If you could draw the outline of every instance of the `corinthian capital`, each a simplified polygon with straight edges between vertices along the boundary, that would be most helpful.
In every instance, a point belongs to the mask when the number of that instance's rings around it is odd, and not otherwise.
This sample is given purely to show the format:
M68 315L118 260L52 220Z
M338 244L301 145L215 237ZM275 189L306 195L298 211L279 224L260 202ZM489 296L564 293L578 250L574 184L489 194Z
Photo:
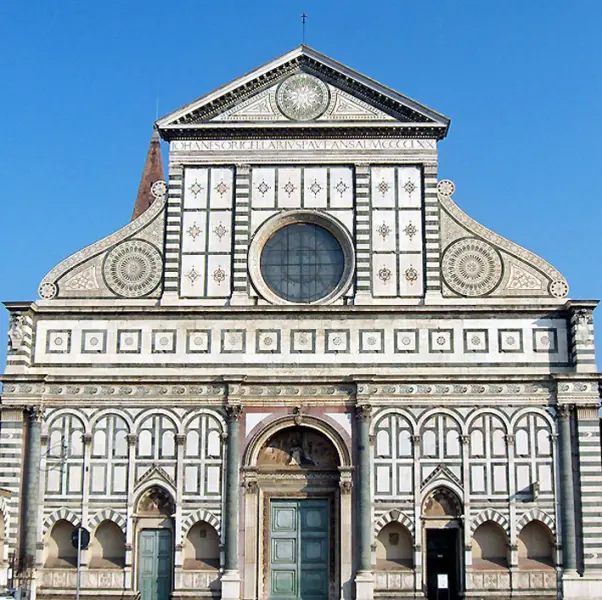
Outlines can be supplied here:
M243 407L239 404L228 404L225 408L228 422L233 422L240 421L242 417L243 411Z
M356 418L360 421L369 422L371 418L372 406L369 404L361 404L356 406Z

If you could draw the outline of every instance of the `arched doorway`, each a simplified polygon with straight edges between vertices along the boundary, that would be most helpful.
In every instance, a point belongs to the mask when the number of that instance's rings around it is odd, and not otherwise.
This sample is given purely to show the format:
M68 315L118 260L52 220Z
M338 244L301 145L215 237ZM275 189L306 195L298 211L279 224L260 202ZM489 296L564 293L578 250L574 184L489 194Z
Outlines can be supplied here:
M422 509L422 516L424 532L424 546L426 550L426 580L427 596L429 600L458 600L463 588L461 559L463 546L462 525L462 505L456 494L446 487L438 487L431 491L425 498Z
M292 600L306 598L314 600L328 600L341 597L341 577L351 578L350 538L344 550L341 543L342 530L350 530L351 494L351 471L348 452L341 441L315 420L298 424L291 420L274 425L254 439L247 450L243 478L246 491L245 504L245 597L275 600Z
M153 486L145 491L139 498L136 509L138 561L138 589L140 593L140 600L168 600L171 594L173 577L173 516L175 512L174 500L166 490L158 486Z

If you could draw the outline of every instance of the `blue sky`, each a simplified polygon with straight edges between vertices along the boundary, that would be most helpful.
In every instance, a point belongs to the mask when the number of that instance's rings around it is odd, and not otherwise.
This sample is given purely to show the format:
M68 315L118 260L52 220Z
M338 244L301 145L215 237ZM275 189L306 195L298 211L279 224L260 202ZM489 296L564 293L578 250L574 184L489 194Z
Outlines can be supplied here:
M375 3L349 1L205 1L107 0L97 3L62 0L4 0L0 5L0 105L3 142L0 146L1 198L0 300L34 300L40 279L62 258L116 230L129 221L159 99L161 116L301 43L300 12L308 13L307 44L452 118L449 137L440 144L440 177L455 180L457 203L479 221L546 258L568 278L572 298L602 298L598 236L602 216L599 197L602 79L602 3L598 0L403 0ZM0 340L6 339L7 313L0 314ZM0 364L4 364L5 343L1 343Z

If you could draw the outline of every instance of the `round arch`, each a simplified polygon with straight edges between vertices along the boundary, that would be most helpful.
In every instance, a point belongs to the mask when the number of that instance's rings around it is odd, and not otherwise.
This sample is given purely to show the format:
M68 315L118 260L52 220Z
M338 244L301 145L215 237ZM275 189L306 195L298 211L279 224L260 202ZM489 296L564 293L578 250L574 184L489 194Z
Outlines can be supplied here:
M420 432L425 423L432 417L444 415L453 419L457 424L462 435L467 433L466 423L462 420L462 416L450 409L444 408L434 408L429 410L420 416L416 425L417 431Z
M348 448L339 432L330 424L322 420L312 416L304 415L300 424L296 423L292 415L287 415L268 424L250 440L245 450L243 458L243 467L256 467L258 455L261 449L271 436L280 431L286 429L299 426L308 428L317 431L326 437L334 446L337 451L340 467L352 467L351 455Z
M466 428L469 432L474 421L478 418L485 415L490 415L495 417L499 419L503 424L505 429L505 433L508 434L511 430L511 426L510 421L507 416L500 411L487 407L489 408L480 408L469 414L466 419Z
M411 427L413 435L417 435L418 431L417 424L413 416L409 413L402 409L396 408L390 408L378 412L372 417L370 425L370 433L373 434L379 422L388 416L399 416L406 420Z

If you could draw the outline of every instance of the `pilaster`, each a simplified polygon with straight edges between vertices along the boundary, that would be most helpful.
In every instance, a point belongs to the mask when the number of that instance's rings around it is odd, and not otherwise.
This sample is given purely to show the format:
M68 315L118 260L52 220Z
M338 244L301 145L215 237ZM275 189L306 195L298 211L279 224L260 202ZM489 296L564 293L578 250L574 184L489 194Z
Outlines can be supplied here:
M366 164L356 164L355 169L355 185L356 191L355 222L356 234L355 238L356 262L356 289L355 304L371 304L371 269L370 218L370 167Z
M249 286L247 270L247 261L250 236L250 220L251 170L249 165L240 165L236 166L233 244L233 287L231 304L236 305L243 305L250 304Z

